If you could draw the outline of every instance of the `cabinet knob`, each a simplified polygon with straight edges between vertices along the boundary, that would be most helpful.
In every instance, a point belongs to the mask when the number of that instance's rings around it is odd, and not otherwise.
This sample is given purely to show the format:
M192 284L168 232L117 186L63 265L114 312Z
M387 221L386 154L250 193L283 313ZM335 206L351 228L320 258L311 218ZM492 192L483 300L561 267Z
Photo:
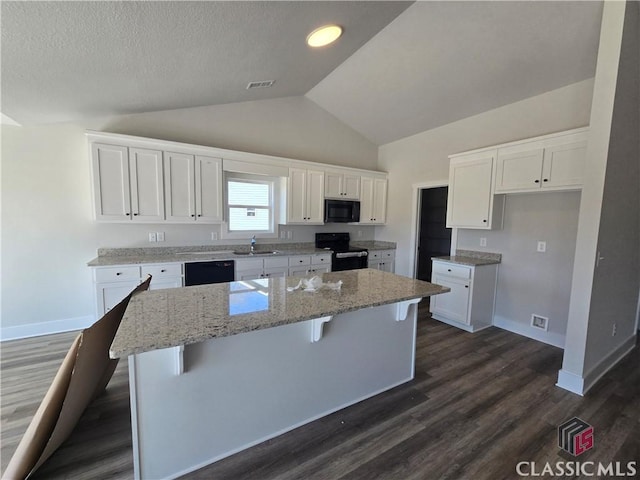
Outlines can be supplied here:
M195 214L192 214L189 216L194 217L195 217Z
M140 214L138 213L134 213L134 216L138 216Z
M536 183L540 183L540 181L541 180L537 179L533 182Z
M124 215L129 216L130 216L130 213L127 213Z
M546 179L543 179L543 182L548 182L548 179L544 178Z
M165 269L161 269L161 273L163 273L167 271Z
M451 269L446 270L449 272L451 272Z
M117 272L116 275L119 276L123 273L121 272Z
M465 285L465 288L468 288L468 285Z
M487 220L485 219L484 218L483 223L487 223Z
M196 216L201 217L202 217L202 214L199 214Z

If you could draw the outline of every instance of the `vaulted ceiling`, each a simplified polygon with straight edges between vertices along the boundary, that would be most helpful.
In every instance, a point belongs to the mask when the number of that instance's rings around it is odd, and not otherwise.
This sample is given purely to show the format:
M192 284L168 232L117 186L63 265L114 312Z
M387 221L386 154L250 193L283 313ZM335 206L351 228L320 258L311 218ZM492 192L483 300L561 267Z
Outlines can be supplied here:
M304 95L373 142L382 144L594 76L602 6L601 2L380 2L376 1L222 2L44 2L2 1L1 6L2 112L21 124L79 121L88 118ZM312 51L304 41L310 31L327 22L343 25L345 34L332 46ZM272 88L246 90L249 81L276 80Z

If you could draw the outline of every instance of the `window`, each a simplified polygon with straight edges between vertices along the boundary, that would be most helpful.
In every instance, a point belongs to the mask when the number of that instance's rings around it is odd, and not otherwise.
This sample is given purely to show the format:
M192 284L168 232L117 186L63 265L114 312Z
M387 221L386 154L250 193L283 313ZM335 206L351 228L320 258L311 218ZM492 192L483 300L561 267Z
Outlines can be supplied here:
M275 180L269 177L234 173L226 175L225 182L225 197L226 219L224 236L228 238L244 238L252 235L269 237L274 235L275 229L275 208L274 204L275 192Z

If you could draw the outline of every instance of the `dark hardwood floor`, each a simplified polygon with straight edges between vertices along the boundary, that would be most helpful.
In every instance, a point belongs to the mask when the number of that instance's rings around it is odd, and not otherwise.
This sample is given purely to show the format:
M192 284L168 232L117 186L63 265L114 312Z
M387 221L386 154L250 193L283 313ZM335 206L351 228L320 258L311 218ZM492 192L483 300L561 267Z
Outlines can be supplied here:
M562 350L493 327L472 335L431 319L421 310L417 343L416 380L316 421L183 477L187 479L322 479L494 479L519 478L514 468L518 462L554 463L558 461L626 462L640 459L640 355L638 347L583 398L554 386L562 359ZM133 476L126 362L121 362L105 394L90 406L72 435L32 479L65 479L129 478ZM1 372L2 470L5 466L39 404L75 334L57 335L2 343ZM576 459L557 447L557 426L576 415L595 427L595 447Z

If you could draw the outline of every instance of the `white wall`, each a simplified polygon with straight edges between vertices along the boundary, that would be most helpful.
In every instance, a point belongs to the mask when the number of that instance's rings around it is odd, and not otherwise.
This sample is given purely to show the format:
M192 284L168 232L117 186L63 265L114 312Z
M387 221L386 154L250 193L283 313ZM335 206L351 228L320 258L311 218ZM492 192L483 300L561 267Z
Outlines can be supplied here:
M377 147L308 100L300 97L275 100L143 114L109 119L97 119L82 125L53 125L37 127L2 126L2 286L2 339L11 332L18 335L81 327L93 321L94 303L91 274L85 263L94 258L98 247L148 246L147 231L165 231L167 241L154 246L214 244L210 239L211 226L170 225L142 226L96 224L92 219L90 169L84 132L86 128L222 147L354 167L374 169L377 161ZM315 227L292 227L295 241L312 241ZM363 232L362 239L373 239L374 227L348 228L356 239L358 229ZM328 225L323 230L346 230Z
M638 53L638 2L606 2L604 7L597 67L595 81L590 137L580 213L567 336L567 346L558 385L582 394L626 352L635 346L635 331L640 279L640 223L637 210L640 203L640 149L638 134L640 128L639 93L640 60ZM613 335L613 324L617 326L617 334Z
M431 182L448 182L448 155L472 149L588 125L593 83L592 79L581 82L515 103L478 115L384 145L380 147L378 164L380 169L389 172L389 186L388 221L386 226L377 228L376 239L397 242L396 273L408 275L412 272L409 262L410 235L412 224L412 184Z
M497 252L502 253L502 262L499 268L494 321L496 325L559 347L564 347L568 315L580 199L580 193L573 191L506 195L505 202L504 229L491 231L466 229L458 231L458 248L480 251ZM548 331L533 328L530 323L532 313L549 318ZM547 253L539 253L536 249L538 241L547 242ZM487 238L487 247L479 247L481 237Z

